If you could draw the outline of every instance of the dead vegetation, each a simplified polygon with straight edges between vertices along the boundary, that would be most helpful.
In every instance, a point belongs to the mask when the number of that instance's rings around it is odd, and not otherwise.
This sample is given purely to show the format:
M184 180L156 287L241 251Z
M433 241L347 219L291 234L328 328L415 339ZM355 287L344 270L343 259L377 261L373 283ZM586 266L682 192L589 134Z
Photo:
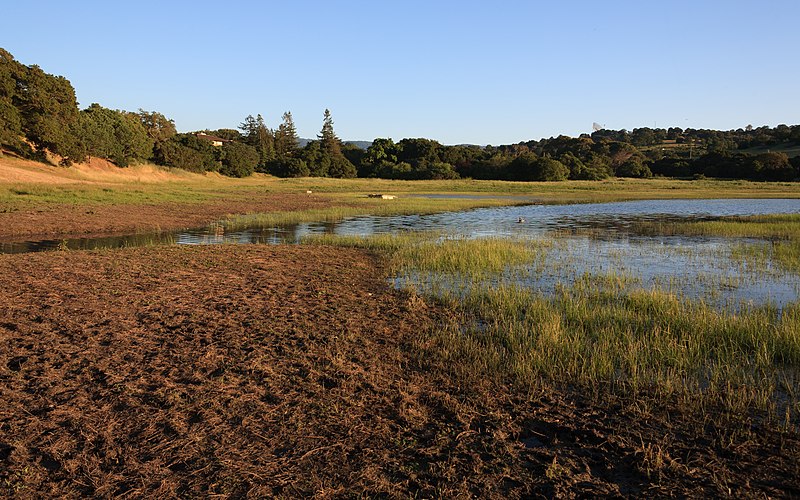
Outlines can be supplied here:
M212 247L165 247L97 252L0 255L0 494L27 498L95 496L157 497L222 495L231 497L468 496L499 498L541 496L796 496L800 445L796 436L722 419L699 419L673 402L631 401L544 384L525 392L476 377L456 379L437 353L436 342L426 334L451 319L449 310L387 288L382 263L369 253L351 249L277 246L220 246Z

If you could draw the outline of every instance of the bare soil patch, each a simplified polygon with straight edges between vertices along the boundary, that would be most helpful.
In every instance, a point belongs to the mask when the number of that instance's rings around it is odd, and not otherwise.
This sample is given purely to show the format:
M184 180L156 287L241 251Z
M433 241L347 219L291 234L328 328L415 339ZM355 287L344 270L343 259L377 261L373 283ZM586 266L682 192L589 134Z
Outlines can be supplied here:
M711 418L704 421L665 406L633 407L622 401L544 385L532 393L520 393L510 386L451 378L424 334L450 318L447 310L388 288L380 260L365 252L349 249L291 246L222 246L206 247L160 247L106 251L0 255L0 494L29 498L99 496L163 497L224 495L232 497L469 496L496 498L543 496L799 496L800 446L797 436L772 432L756 427L729 433Z
M0 239L17 240L34 237L103 235L121 233L164 231L202 226L223 218L228 215L323 208L331 205L331 201L323 197L313 195L284 193L254 193L246 199L242 194L234 198L196 203L163 203L148 205L139 204L127 205L69 205L63 204L43 206L33 209L10 212L0 212Z

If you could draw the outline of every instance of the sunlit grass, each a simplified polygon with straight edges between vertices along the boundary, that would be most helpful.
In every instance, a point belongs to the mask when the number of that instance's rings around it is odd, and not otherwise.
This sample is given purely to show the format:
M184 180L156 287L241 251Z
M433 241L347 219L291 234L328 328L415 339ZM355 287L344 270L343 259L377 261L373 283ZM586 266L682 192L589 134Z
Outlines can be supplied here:
M797 426L800 421L800 308L796 303L779 311L769 306L722 309L658 289L641 289L635 277L622 273L583 274L569 284L559 285L551 296L520 283L518 273L535 272L538 262L546 258L552 244L547 240L462 239L439 234L382 235L364 238L330 235L309 238L309 242L363 247L385 253L400 282L413 291L447 304L460 320L441 326L420 340L427 356L438 356L460 377L485 377L531 386L542 380L625 394L675 398L699 409L709 404L743 416L757 410L777 424ZM725 286L724 276L708 286Z
M636 225L638 230L646 234L675 235L715 236L728 237L741 237L800 240L800 214L776 214L742 217L725 217L715 220L683 222L642 222Z
M392 269L398 273L433 273L438 275L477 276L497 275L511 268L531 263L542 254L540 249L551 244L543 240L529 240L492 237L492 238L473 239L433 232L409 232L398 234L382 234L365 237L335 235L331 234L315 235L304 238L303 243L360 247L383 252L389 256Z
M0 186L0 203L10 208L15 208L19 209L34 206L57 205L82 205L86 206L110 204L121 204L125 205L163 203L175 202L180 203L199 203L213 199L222 197L222 195L208 192L201 188L190 186L183 186L179 189L168 185L127 185L123 187L100 187L85 185L75 186L57 185L35 185L24 185Z

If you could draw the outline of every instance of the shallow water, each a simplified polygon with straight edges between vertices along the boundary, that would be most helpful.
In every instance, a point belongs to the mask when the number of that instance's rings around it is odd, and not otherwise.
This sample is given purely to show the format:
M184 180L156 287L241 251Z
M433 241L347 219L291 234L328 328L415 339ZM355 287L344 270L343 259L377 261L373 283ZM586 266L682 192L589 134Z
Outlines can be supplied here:
M0 243L0 253L15 253L57 249L85 249L129 247L162 243L193 244L250 243L298 243L304 236L316 234L366 235L414 230L441 231L470 238L479 237L553 238L555 243L524 279L524 283L549 295L560 285L568 285L585 274L617 274L643 288L655 287L720 306L737 308L743 303L755 305L771 304L779 308L798 299L800 292L800 277L775 267L740 261L731 257L731 251L737 244L759 244L754 240L677 236L638 236L632 230L632 224L643 221L698 220L737 215L741 216L780 213L800 213L800 199L735 199L731 200L653 200L596 204L540 205L489 208L436 214L381 217L367 216L350 218L337 223L308 223L278 227L258 227L227 233L222 225L176 232L95 238ZM769 244L763 244L764 252L770 252Z
M558 236L550 247L537 245L541 250L541 256L529 265L514 269L502 275L502 282L518 284L552 297L561 287L568 287L587 276L610 276L624 283L626 290L655 289L694 300L699 300L719 310L738 312L745 307L773 306L778 312L787 305L796 302L800 296L800 276L773 265L766 258L758 263L734 259L731 255L731 240L703 238L635 238L599 239L587 236ZM411 282L424 291L434 291L442 287L458 294L463 287L458 278L424 275L397 276L394 281L398 287ZM741 239L737 243L763 245L766 253L772 252L769 245L757 240Z

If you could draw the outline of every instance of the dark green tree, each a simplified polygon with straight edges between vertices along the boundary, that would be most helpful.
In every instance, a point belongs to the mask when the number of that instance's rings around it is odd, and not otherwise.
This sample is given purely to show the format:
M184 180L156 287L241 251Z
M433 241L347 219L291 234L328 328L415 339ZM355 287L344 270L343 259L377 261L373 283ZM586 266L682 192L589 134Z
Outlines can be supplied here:
M275 134L275 148L277 156L282 157L290 157L294 156L299 148L299 139L293 119L292 115L290 111L286 111L282 116L282 122L279 126Z
M652 177L652 173L648 166L642 161L640 157L632 156L617 168L616 176L621 177L646 178Z
M535 180L540 181L560 181L567 180L569 175L569 168L562 163L554 159L540 157L537 162L537 171Z
M152 159L156 161L163 156L160 151L161 147L169 140L177 134L177 132L174 121L155 111L151 112L139 109L138 114L139 119L147 134L154 143Z
M460 177L451 164L444 162L431 162L422 164L419 170L419 178L422 179L442 180L449 179L457 179Z
M245 143L255 148L259 155L259 161L255 171L264 172L270 172L270 163L276 159L275 142L275 135L272 130L267 127L261 114L258 114L256 118L249 114L239 128L243 133Z
M509 176L511 180L528 181L559 181L567 179L570 172L569 168L559 161L550 158L540 157L532 153L523 153L513 160L509 166Z
M537 180L538 170L537 162L539 158L535 153L527 152L519 155L511 161L506 170L506 177L508 180L523 181L530 181Z
M223 143L221 149L222 157L221 162L222 164L219 171L221 174L233 177L245 177L251 175L254 171L259 162L260 158L258 151L253 147L249 145L234 141Z
M79 119L80 123L78 127L73 128L73 132L85 155L107 159L122 167L129 165L132 161L152 158L154 142L143 125L139 114L107 109L95 103L85 110L81 111Z
M141 123L148 135L153 141L157 145L161 144L177 134L177 132L174 121L168 118L162 114L154 111L151 113L140 108L137 113Z
M330 156L336 156L341 154L341 142L334 132L332 116L330 110L326 108L324 112L323 125L320 133L318 137L321 149Z
M749 162L752 166L752 178L757 180L778 181L789 181L793 180L797 177L797 173L791 164L787 155L783 153L771 152L755 155Z
M423 162L437 162L441 161L440 152L443 148L441 144L434 140L419 138L413 138L411 139L403 139L397 144L396 153L398 161L403 161L411 163L413 165L417 165Z
M328 175L332 177L341 178L355 178L357 175L356 167L341 153L339 155L331 157L328 169Z
M313 177L327 177L331 161L330 162L330 156L323 153L319 139L309 142L299 153L300 157L306 164L309 171L309 175Z
M201 173L209 171L216 171L220 170L219 153L210 142L198 138L193 134L177 134L164 143L159 151L160 156L156 161L161 164L194 172Z
M22 123L19 111L14 105L13 102L16 92L17 80L16 76L19 72L22 65L14 60L12 55L0 47L0 147L7 146L17 149L22 145Z
M645 127L643 128L638 128L633 130L631 134L631 143L638 147L660 144L661 142L657 133L652 129Z
M329 176L333 177L346 178L356 177L357 173L356 167L343 155L341 142L334 132L333 125L333 120L330 112L327 108L324 113L323 126L317 141L312 141L317 144L311 148L317 148L317 151L309 151L307 157L312 161L306 160L309 166L312 175ZM310 143L307 148L312 145Z
M47 150L63 158L62 162L68 164L82 156L80 147L72 132L77 125L79 114L74 90L67 78L47 74L37 66L33 64L18 73L17 87L13 99L14 106L18 109L24 134L36 147L39 151Z
M356 170L356 177L361 168L361 164L365 155L365 150L358 146L354 144L350 143L342 143L342 154L351 164L355 166Z
M237 130L233 129L221 128L223 129L210 130L206 130L205 133L212 136L231 141L240 141L243 139L242 134Z
M274 174L283 177L306 177L310 175L310 171L306 162L302 158L287 157L276 159L273 163Z
M396 146L391 138L376 138L367 149L361 160L358 173L360 177L386 177L380 173L385 171L387 165L393 165L397 163ZM390 167L388 171L392 171Z

